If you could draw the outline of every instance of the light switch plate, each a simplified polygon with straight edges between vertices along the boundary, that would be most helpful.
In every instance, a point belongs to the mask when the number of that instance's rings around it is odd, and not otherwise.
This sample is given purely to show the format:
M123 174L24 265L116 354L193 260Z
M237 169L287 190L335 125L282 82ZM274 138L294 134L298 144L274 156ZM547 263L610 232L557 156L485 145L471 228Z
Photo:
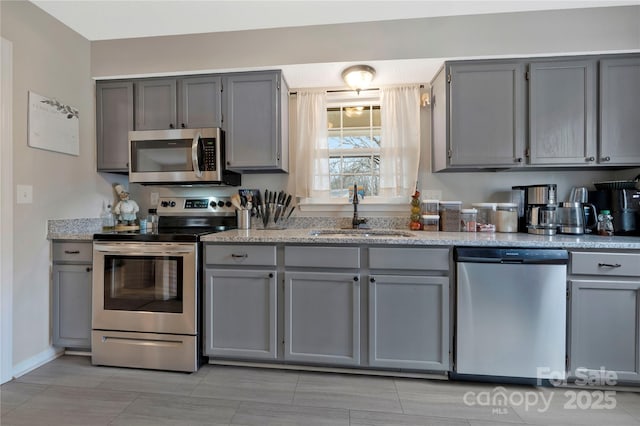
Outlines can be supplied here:
M17 185L16 196L16 200L17 204L31 204L33 201L33 189L32 185Z

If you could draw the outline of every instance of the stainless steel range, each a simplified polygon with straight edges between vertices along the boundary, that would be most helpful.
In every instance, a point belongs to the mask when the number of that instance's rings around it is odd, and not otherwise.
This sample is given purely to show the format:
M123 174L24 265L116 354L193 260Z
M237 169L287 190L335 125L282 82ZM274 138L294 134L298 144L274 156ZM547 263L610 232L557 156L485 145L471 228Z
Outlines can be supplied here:
M201 236L237 227L236 215L229 198L217 197L163 197L158 206L158 231L113 232L94 235L93 252L94 267L93 273L92 364L191 372L197 370L201 362L200 340L201 322L200 304L201 296Z

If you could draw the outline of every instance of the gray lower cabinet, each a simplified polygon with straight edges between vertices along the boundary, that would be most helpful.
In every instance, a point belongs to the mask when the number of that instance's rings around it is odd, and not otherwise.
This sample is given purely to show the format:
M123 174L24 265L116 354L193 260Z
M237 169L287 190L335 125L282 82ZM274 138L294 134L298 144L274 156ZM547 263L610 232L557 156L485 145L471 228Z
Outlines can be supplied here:
M382 275L372 275L369 281L369 365L376 367L381 367L445 371L449 369L449 297L449 279L445 277Z
M450 339L450 297L449 259L450 253L449 248L381 248L373 247L368 250L370 273L368 285L368 341L369 365L375 367L438 371L450 370L451 348Z
M257 359L277 359L277 274L275 270L207 269L205 275L205 351L205 355L221 357Z
M288 87L280 71L259 71L225 75L223 79L223 127L226 139L226 165L229 170L243 172L288 171L289 162L288 139Z
M595 165L597 156L597 75L597 59L581 59L570 61L555 61L535 62L529 63L529 156L528 163L532 165Z
M278 355L277 334L277 300L277 288L276 247L272 245L219 245L207 244L205 248L205 274L203 331L204 335L204 354L211 357L263 360L276 359Z
M352 366L360 365L360 283L358 274L331 272L285 272L285 339L284 359L290 361Z
M638 111L640 111L640 56L615 59L611 58L600 60L600 163L612 165L629 165L636 166L640 164L640 120L638 120Z
M91 330L92 270L92 242L63 242L53 241L52 246L53 251L52 282L53 342L54 346L83 349L91 348Z
M600 369L615 373L615 380L622 382L640 382L640 253L604 252L572 252L571 275L569 279L570 298L569 313L569 371L578 379L589 376L598 378Z
M133 92L133 83L129 81L97 81L96 86L96 129L97 151L97 170L101 172L112 172L127 173L129 157L128 150L128 132L134 129Z

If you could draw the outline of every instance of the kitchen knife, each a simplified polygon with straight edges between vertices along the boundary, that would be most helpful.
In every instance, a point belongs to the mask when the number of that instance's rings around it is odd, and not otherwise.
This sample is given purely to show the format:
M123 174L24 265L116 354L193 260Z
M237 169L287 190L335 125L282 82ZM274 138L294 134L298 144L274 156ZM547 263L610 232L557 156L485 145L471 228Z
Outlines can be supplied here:
M278 223L277 222L282 212L283 205L284 199L284 191L280 191L280 192L277 197L276 206L276 210L274 219L274 223Z
M268 225L270 214L270 195L269 191L265 189L265 209L263 221L264 225L265 230L266 229Z

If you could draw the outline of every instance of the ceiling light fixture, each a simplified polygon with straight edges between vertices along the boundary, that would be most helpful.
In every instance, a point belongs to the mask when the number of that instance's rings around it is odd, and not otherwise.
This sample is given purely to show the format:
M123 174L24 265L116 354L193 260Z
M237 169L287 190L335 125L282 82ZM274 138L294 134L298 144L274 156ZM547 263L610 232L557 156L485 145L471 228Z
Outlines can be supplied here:
M361 90L367 89L371 83L375 74L375 70L373 67L366 65L355 65L345 69L342 73L342 77L349 87L350 87L359 94Z

